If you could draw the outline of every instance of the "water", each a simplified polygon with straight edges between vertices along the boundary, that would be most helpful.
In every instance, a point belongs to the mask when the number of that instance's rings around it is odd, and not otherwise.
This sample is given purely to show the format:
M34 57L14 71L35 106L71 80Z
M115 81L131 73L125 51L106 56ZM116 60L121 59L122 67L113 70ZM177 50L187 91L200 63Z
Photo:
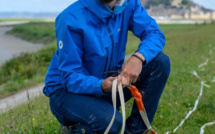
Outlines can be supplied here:
M8 31L12 29L12 27L10 26L6 27L0 27L0 66L4 64L7 60L9 60L14 57L20 55L20 53L25 52L34 52L42 48L44 46L41 44L34 44L20 39L10 35L4 34Z

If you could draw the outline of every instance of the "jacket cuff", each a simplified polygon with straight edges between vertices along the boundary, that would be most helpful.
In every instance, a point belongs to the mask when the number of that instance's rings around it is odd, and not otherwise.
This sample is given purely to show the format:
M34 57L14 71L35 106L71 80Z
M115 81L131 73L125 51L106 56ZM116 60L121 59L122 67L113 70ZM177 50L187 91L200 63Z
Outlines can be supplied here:
M105 94L102 89L102 83L104 79L102 79L98 81L97 84L97 89L99 90L95 90L98 92L95 94L100 95L105 95Z

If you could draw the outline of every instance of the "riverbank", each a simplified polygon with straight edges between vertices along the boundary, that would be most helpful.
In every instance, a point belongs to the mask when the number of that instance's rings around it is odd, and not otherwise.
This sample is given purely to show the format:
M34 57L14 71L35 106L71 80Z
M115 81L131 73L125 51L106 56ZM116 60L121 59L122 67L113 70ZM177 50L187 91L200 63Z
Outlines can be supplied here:
M1 53L0 60L0 67L6 63L8 61L13 58L20 56L21 53L30 53L35 52L43 48L45 46L42 44L37 44L23 40L12 35L6 34L8 31L12 30L13 26L16 25L25 24L29 22L27 21L13 21L11 22L0 22L0 49L1 47L0 52ZM5 97L1 99L0 100L0 110L1 112L5 112L19 105L28 101L28 99L32 99L42 94L42 92L43 84L40 84L33 87L29 88L14 94L15 93L12 93L5 96L9 96L10 97ZM0 91L4 90L6 84L2 84L0 87Z
M47 70L50 61L56 49L55 41L55 37L53 37L54 23L40 22L38 23L33 23L23 24L14 26L8 26L0 27L0 43L1 41L0 47L1 47L0 51L1 55L0 60L0 100L6 97L20 92L24 90L28 87L35 85L44 81L44 76ZM24 37L29 39L29 41L24 40L14 36L14 34L20 34ZM29 42L32 40L38 40L39 43L35 43ZM49 44L44 45L43 41ZM6 34L9 30L10 34ZM43 36L44 33L47 36ZM50 26L51 28L53 30L50 30ZM50 32L47 34L45 33Z
M38 96L42 95L42 90L44 86L44 84L38 84L38 85L28 88L15 94L10 96L3 99L0 99L0 113L4 113L10 110L11 109L29 101L30 100L36 97L40 97Z
M1 53L0 60L0 66L1 66L7 61L13 58L18 56L22 53L28 53L35 52L41 49L45 45L41 44L37 44L29 42L26 41L11 35L6 34L6 32L10 31L13 27L11 26L1 26L0 29L0 49L1 47L0 52ZM15 24L14 22L13 24Z

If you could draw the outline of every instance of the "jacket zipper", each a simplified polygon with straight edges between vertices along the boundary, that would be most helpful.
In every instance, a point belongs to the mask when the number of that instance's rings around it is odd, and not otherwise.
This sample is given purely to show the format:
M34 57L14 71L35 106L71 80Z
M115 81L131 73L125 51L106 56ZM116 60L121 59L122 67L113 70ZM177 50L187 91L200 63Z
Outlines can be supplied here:
M105 67L104 72L108 71L107 70L108 57L109 53L108 47L106 47L107 56L106 59ZM104 74L103 72L103 78L107 77L106 76L105 72Z
M107 22L106 26L111 38L112 44L112 51L110 64L110 68L111 66L112 65L114 64L111 64L113 62L113 58L114 50L114 44L113 33L111 31L109 25L108 27L108 23ZM108 71L110 71L109 69Z

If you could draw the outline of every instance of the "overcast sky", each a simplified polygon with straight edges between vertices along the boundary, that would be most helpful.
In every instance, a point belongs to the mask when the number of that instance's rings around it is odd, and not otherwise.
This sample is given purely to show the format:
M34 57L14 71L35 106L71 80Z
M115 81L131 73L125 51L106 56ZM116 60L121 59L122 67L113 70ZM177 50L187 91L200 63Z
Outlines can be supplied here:
M215 10L215 0L191 0L195 2L195 3L199 3L198 4L207 8L209 8Z
M67 7L72 3L76 1L77 0L0 0L0 12L14 12L12 11L19 12L25 12L23 11L32 12L59 12L66 8Z
M25 11L30 12L59 12L66 8L68 6L72 3L76 1L77 0L0 0L0 12L13 12L13 11L17 12L21 12ZM192 0L195 2L199 4L208 8L214 9L215 11L215 0Z

